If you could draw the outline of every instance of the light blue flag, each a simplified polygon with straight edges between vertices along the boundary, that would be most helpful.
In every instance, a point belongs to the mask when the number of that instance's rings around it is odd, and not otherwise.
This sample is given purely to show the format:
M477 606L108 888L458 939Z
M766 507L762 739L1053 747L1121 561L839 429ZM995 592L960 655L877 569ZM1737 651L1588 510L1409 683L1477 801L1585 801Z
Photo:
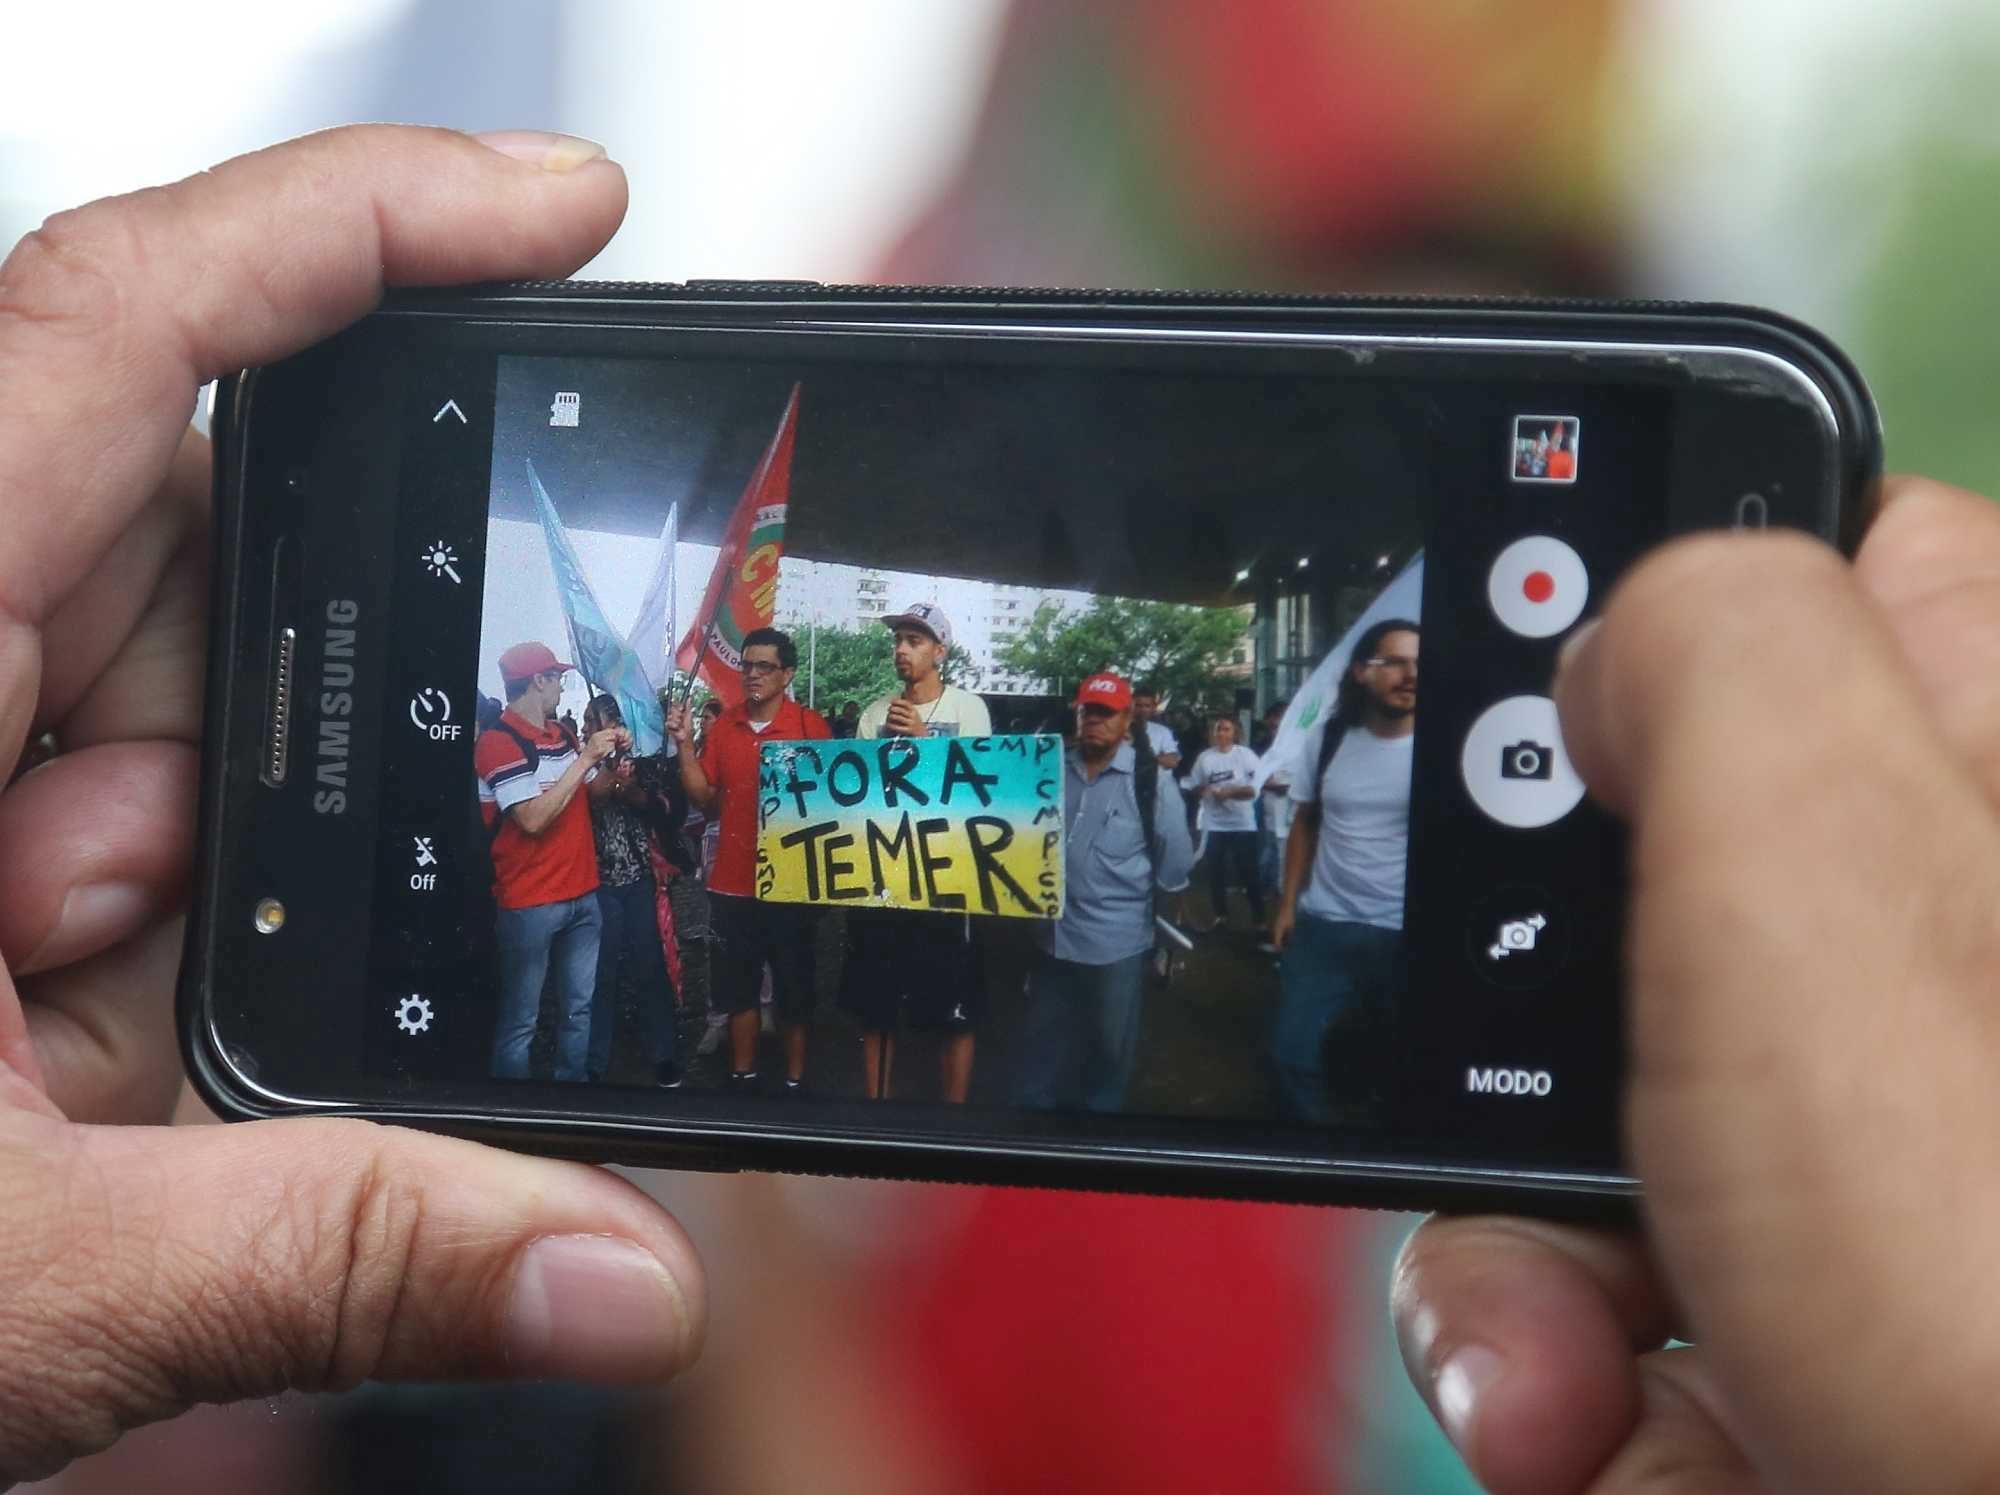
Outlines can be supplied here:
M1355 643L1364 632L1380 620L1399 617L1417 621L1421 616L1424 559L1420 551L1368 606L1312 672L1287 707L1271 745L1262 756L1253 779L1259 789L1274 773L1289 772L1296 763L1314 761L1301 758L1309 743L1315 756L1327 720L1336 709L1341 682Z
M618 699L626 725L633 735L635 755L644 756L659 752L664 742L664 716L654 686L635 652L610 624L594 596L554 506L530 460L526 466L548 546L576 665L595 693L609 693Z

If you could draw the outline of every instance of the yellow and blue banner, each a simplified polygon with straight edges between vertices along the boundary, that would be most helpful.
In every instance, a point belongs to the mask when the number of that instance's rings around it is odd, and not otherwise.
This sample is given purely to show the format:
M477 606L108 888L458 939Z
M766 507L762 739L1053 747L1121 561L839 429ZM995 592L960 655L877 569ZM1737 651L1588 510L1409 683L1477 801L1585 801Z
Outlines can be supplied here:
M777 742L761 746L759 821L755 894L759 899L849 907L877 907L1041 919L1058 919L1064 909L1062 739L1049 734Z

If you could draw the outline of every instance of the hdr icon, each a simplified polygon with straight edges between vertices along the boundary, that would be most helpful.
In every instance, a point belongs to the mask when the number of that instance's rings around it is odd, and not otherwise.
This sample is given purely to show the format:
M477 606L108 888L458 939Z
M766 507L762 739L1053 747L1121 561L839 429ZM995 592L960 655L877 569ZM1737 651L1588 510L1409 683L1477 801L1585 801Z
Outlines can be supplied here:
M1549 1072L1541 1070L1529 1071L1522 1069L1469 1067L1466 1072L1466 1088L1469 1093L1541 1098L1552 1092L1553 1079Z

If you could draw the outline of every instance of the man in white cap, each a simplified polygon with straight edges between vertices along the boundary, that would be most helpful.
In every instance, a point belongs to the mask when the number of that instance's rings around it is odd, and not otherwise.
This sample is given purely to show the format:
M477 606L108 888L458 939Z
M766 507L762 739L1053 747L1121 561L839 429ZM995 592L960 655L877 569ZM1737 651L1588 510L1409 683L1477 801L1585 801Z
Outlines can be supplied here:
M843 973L841 1001L863 1027L865 1087L870 1099L890 1098L895 1034L901 1022L941 1035L940 1094L947 1102L964 1103L969 1092L977 1027L984 1010L984 951L970 916L965 914L853 909L848 916L849 957ZM859 739L940 735L987 736L992 731L988 707L975 693L943 683L940 671L953 643L950 619L936 603L920 602L882 620L893 632L893 661L904 688L870 703L861 713L855 735Z
M952 625L946 613L936 603L920 602L880 620L893 631L894 667L904 686L900 693L885 696L869 704L861 713L856 736L863 739L897 736L955 735L980 736L991 735L990 717L985 703L975 694L943 682L940 672L952 646Z

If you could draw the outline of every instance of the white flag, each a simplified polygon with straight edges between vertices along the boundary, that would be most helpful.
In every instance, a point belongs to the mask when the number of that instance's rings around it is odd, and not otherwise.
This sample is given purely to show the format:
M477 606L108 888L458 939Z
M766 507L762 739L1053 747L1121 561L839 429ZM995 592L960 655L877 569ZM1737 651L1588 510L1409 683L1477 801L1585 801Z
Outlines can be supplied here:
M655 567L628 635L630 645L652 681L663 688L672 680L672 666L667 653L677 637L675 582L675 559L678 535L678 504L671 505L662 533Z
M1315 754L1326 722L1336 713L1340 686L1357 639L1377 622L1391 618L1420 619L1422 596L1423 560L1421 551L1366 608L1313 671L1288 704L1273 741L1260 760L1253 782L1259 790L1274 773L1291 772L1298 763L1313 761L1303 756L1309 747Z

